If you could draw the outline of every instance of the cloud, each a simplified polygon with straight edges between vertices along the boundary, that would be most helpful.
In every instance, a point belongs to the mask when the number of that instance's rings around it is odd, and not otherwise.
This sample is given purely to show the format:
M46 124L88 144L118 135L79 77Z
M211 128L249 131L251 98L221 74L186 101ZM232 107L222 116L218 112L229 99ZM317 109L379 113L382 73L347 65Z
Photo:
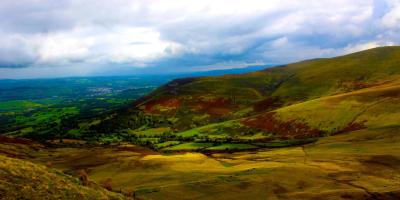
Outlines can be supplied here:
M400 32L400 0L338 0L334 1L322 0L300 0L296 1L268 0L248 0L244 1L216 0L156 0L152 1L136 0L89 0L85 1L75 0L21 0L17 1L3 0L0 3L0 68L7 68L0 77L12 77L19 73L26 73L20 68L32 68L31 72L40 71L46 68L46 74L50 74L53 69L55 75L64 74L76 75L106 72L114 69L119 70L130 68L137 72L153 69L176 71L188 71L211 66L213 69L220 65L240 66L253 63L279 64L317 57L329 57L377 46L398 44Z
M21 67L25 67L30 65L37 61L37 55L35 49L31 45L27 38L16 35L11 34L11 35L4 34L0 34L0 68L5 67L17 68Z
M395 28L399 29L400 17L400 1L396 0L390 0L386 2L389 4L387 5L391 8L390 9L383 17L382 20L382 24L387 27L390 28Z
M43 42L39 51L41 62L55 62L62 59L67 61L76 60L80 60L91 63L103 63L107 62L114 63L124 63L146 61L151 61L160 57L166 56L171 54L175 54L180 48L179 44L173 42L160 39L160 33L149 28L123 27L115 27L106 29L101 27L80 27L70 32L65 32L49 35L43 38Z
M370 41L372 42L361 43L355 44L351 44L347 46L344 50L344 53L348 54L373 48L384 46L391 46L395 44L390 42L374 41Z

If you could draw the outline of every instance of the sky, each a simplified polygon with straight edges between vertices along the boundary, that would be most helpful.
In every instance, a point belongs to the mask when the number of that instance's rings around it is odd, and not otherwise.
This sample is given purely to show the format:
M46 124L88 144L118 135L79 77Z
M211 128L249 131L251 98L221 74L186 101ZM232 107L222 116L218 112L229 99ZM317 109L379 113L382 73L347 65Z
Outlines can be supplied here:
M400 41L400 0L233 0L82 0L0 0L0 79L9 78L30 78L101 75L119 75L149 73L170 73L235 68L258 65L276 65L294 62L306 59L337 56L380 46L398 45Z

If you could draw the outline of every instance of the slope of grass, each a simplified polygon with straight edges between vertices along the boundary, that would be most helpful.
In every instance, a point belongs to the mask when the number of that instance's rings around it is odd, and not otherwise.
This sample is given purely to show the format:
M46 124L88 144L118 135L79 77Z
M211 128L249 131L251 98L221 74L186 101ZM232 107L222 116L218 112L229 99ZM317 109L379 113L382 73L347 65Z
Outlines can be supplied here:
M232 138L238 140L246 138L251 139L251 135L262 133L259 137L255 137L254 140L271 140L275 139L286 140L290 140L294 138L301 138L314 137L342 133L365 128L374 128L400 125L400 84L395 82L362 89L355 91L316 99L280 108L276 110L245 118L207 125L186 131L177 134L186 137L214 137L219 135L222 138Z
M159 88L149 95L135 102L136 109L141 109L146 113L152 115L158 115L175 118L171 128L176 131L182 131L209 124L244 117L311 100L338 94L346 93L387 83L399 79L400 75L400 47L381 47L335 58L310 60L250 73L238 75L227 75L215 77L203 77L180 79L175 80ZM341 105L344 107L352 105Z
M389 126L400 125L400 84L387 84L382 86L368 88L348 93L318 99L286 107L276 110L277 115L281 120L288 121L292 120L304 122L311 127L326 132L324 133L332 134L345 129L353 124L359 124L360 127L368 127L372 128Z
M55 199L126 199L123 195L110 192L98 186L92 185L92 188L84 186L81 184L80 180L64 174L56 170L49 169L44 166L21 160L10 158L0 155L0 199L31 199L29 200Z
M172 94L185 95L205 95L229 97L236 97L236 103L244 103L239 100L253 102L269 96L284 97L283 101L304 100L330 95L338 93L351 91L397 79L400 74L400 47L383 47L364 51L340 57L325 59L316 59L287 65L283 67L278 67L272 68L262 71L239 75L228 75L217 77L206 77L188 80L179 85L179 80L174 81L156 91L152 95L156 98L165 95ZM253 95L248 92L243 92L243 90L253 90Z
M53 168L65 171L87 170L89 179L100 183L106 180L111 180L113 189L129 193L134 191L138 199L282 199L326 199L330 200L343 199L363 200L368 199L400 199L400 145L399 127L386 127L365 129L322 138L314 143L300 147L292 147L269 149L247 152L226 153L222 152L205 155L198 153L161 154L131 145L111 146L84 148L45 148L24 159L37 163L53 163ZM41 189L48 182L33 182L39 184ZM46 170L39 173L47 176ZM22 148L15 148L14 151L18 151ZM19 166L20 162L16 162L15 166ZM13 167L7 167L7 171Z

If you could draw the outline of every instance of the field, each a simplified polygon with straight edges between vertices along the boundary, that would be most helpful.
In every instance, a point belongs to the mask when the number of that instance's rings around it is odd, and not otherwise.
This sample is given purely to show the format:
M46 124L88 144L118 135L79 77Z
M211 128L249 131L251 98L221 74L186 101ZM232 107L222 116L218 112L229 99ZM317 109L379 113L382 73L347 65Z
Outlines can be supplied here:
M29 80L0 80L0 133L12 136L27 137L38 139L47 139L66 135L70 138L80 138L82 132L86 131L89 125L101 120L96 118L113 110L126 106L134 100L150 92L155 88L172 78L167 76L151 78L145 77L105 77L71 78Z

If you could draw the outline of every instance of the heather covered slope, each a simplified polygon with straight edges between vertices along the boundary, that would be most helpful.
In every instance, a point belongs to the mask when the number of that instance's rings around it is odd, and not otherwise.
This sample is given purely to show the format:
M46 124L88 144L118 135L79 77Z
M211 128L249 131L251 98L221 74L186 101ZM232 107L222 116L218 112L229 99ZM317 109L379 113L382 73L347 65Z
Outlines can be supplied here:
M241 75L228 75L217 77L204 77L180 79L171 82L155 91L151 94L135 103L137 107L143 109L146 113L170 117L174 121L175 129L183 130L213 122L247 116L322 97L344 93L389 83L400 78L400 47L382 47L335 58L310 60Z
M371 129L400 126L400 83L393 82L388 84L362 89L355 91L316 99L280 108L275 110L244 118L225 122L212 124L183 132L178 134L189 137L194 135L201 136L219 136L226 133L226 137L233 137L245 139L257 138L257 132L262 132L262 134L258 134L258 138L264 140L286 140L310 138L339 134L362 129Z
M320 130L329 135L353 131L350 129L374 128L396 126L400 126L400 82L386 84L363 89L347 93L325 97L278 109L275 111L280 119L285 121L296 120L304 123L315 129Z
M367 128L373 128L399 125L399 109L400 47L381 47L334 58L310 60L239 75L227 75L215 77L197 77L174 80L135 102L132 107L108 116L98 124L91 127L92 135L118 132L129 140L159 149L171 150L184 149L198 150L226 148L226 143L251 143L248 148L287 146L311 142L322 136L332 135ZM231 145L230 149L243 149L241 145Z

